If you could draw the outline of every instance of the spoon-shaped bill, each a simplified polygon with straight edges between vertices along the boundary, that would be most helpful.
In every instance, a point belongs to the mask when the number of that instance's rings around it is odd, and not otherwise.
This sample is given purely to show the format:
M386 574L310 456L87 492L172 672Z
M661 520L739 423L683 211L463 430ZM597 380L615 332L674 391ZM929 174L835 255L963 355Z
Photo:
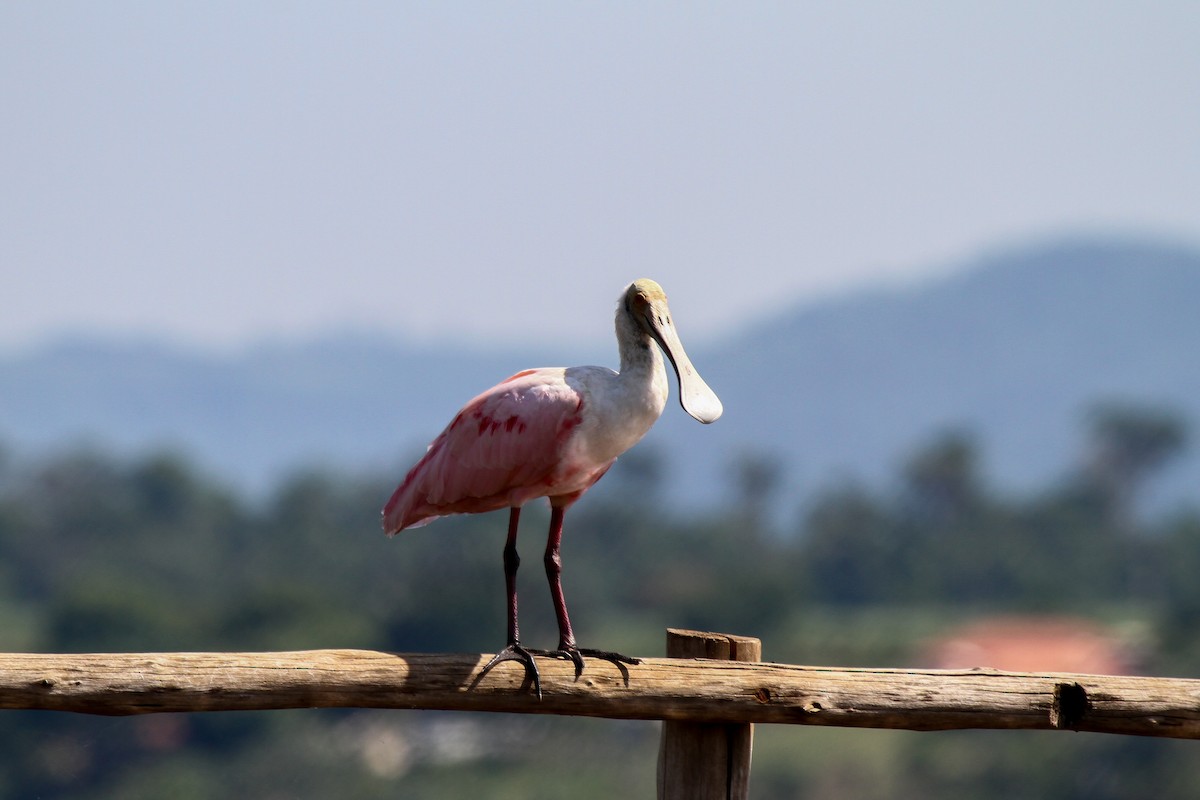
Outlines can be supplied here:
M672 363L679 383L681 405L686 412L701 423L709 424L719 418L723 411L722 403L695 369L687 355L668 314L650 316L650 330Z

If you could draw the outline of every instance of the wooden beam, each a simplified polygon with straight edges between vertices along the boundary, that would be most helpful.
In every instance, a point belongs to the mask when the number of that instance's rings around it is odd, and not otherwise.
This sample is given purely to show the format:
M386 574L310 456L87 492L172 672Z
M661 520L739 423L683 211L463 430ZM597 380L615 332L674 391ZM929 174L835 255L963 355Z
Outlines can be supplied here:
M575 681L570 663L539 657L544 699L534 697L519 664L502 664L481 680L478 674L488 655L399 654L352 649L265 653L19 654L0 654L0 709L40 709L111 715L172 712L330 707L402 708L558 714L616 718L742 723L783 723L920 730L991 729L1057 729L1200 739L1200 680L1145 677L1009 673L984 670L957 671L835 668L727 661L650 658L633 667L589 659L581 680Z

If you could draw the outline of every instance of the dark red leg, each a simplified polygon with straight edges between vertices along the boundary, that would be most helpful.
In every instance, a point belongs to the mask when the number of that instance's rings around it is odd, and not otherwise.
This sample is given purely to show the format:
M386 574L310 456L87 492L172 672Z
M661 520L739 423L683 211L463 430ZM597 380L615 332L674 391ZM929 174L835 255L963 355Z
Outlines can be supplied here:
M569 617L561 582L562 564L560 550L565 509L555 506L552 510L550 526L544 558L544 564L560 634L558 649L562 651L573 651L577 648Z
M497 653L479 673L480 679L498 664L504 661L518 661L524 665L527 676L531 681L540 700L540 677L532 655L528 650L519 644L518 609L516 578L520 560L516 547L516 541L519 524L520 508L515 506L511 510L507 538L503 553L507 603L507 643L505 648Z
M505 577L507 604L507 644L516 644L519 640L518 611L518 602L516 578L520 563L520 558L516 548L516 542L519 524L520 507L510 508L510 517L506 542L503 552L503 560Z
M578 648L570 622L561 581L562 563L560 550L565 509L561 507L552 507L552 512L546 550L544 557L544 563L560 634L558 650L546 652L534 651L540 654L571 660L575 666L576 679L580 678L583 668L583 654L611 661L637 665L641 660L611 652Z

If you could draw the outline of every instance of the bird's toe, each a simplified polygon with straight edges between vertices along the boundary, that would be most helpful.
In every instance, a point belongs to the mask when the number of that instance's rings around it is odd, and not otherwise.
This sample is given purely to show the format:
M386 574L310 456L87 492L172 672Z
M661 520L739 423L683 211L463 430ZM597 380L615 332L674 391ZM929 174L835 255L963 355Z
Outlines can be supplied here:
M542 655L549 657L570 661L574 664L575 670L575 679L578 680L581 675L584 668L583 656L579 648L573 647L560 647L559 649L550 651L535 651Z
M533 652L523 647L514 641L497 653L481 670L476 680L482 679L492 668L505 661L515 661L521 663L525 669L526 677L532 684L539 701L541 697L540 678L539 672L533 657Z
M580 648L573 646L565 646L556 650L548 651L535 650L530 651L539 655L571 661L575 667L575 679L577 680L581 677L584 667L584 657L597 658L609 661L615 664L623 664L636 665L641 663L640 659L613 652L587 648Z
M611 651L605 651L585 648L576 651L582 655L605 660L615 663L620 663L632 665L637 665L642 663L641 659L634 657L627 656Z

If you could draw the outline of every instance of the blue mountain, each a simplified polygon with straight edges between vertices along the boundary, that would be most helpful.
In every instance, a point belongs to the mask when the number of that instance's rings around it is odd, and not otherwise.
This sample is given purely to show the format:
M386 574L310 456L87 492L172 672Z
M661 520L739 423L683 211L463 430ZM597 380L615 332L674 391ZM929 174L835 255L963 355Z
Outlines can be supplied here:
M815 491L846 480L885 485L912 452L941 431L961 428L976 437L987 475L1003 490L1030 490L1069 472L1085 450L1083 415L1096 402L1113 400L1173 410L1194 428L1200 412L1200 250L1165 242L1078 238L988 254L935 279L805 304L757 321L717 342L692 344L692 358L725 403L725 417L704 428L671 407L641 447L660 458L668 484L668 502L702 508L730 497L734 458L769 455L781 465L784 507L793 508ZM404 468L467 398L519 368L597 360L546 348L515 352L407 345L383 338L360 335L260 346L224 358L151 343L75 339L0 358L0 445L29 455L85 444L127 454L164 447L177 450L251 494L265 491L289 471L309 466L357 471ZM1200 482L1200 458L1190 451L1161 477L1160 495L1171 502L1195 499Z

